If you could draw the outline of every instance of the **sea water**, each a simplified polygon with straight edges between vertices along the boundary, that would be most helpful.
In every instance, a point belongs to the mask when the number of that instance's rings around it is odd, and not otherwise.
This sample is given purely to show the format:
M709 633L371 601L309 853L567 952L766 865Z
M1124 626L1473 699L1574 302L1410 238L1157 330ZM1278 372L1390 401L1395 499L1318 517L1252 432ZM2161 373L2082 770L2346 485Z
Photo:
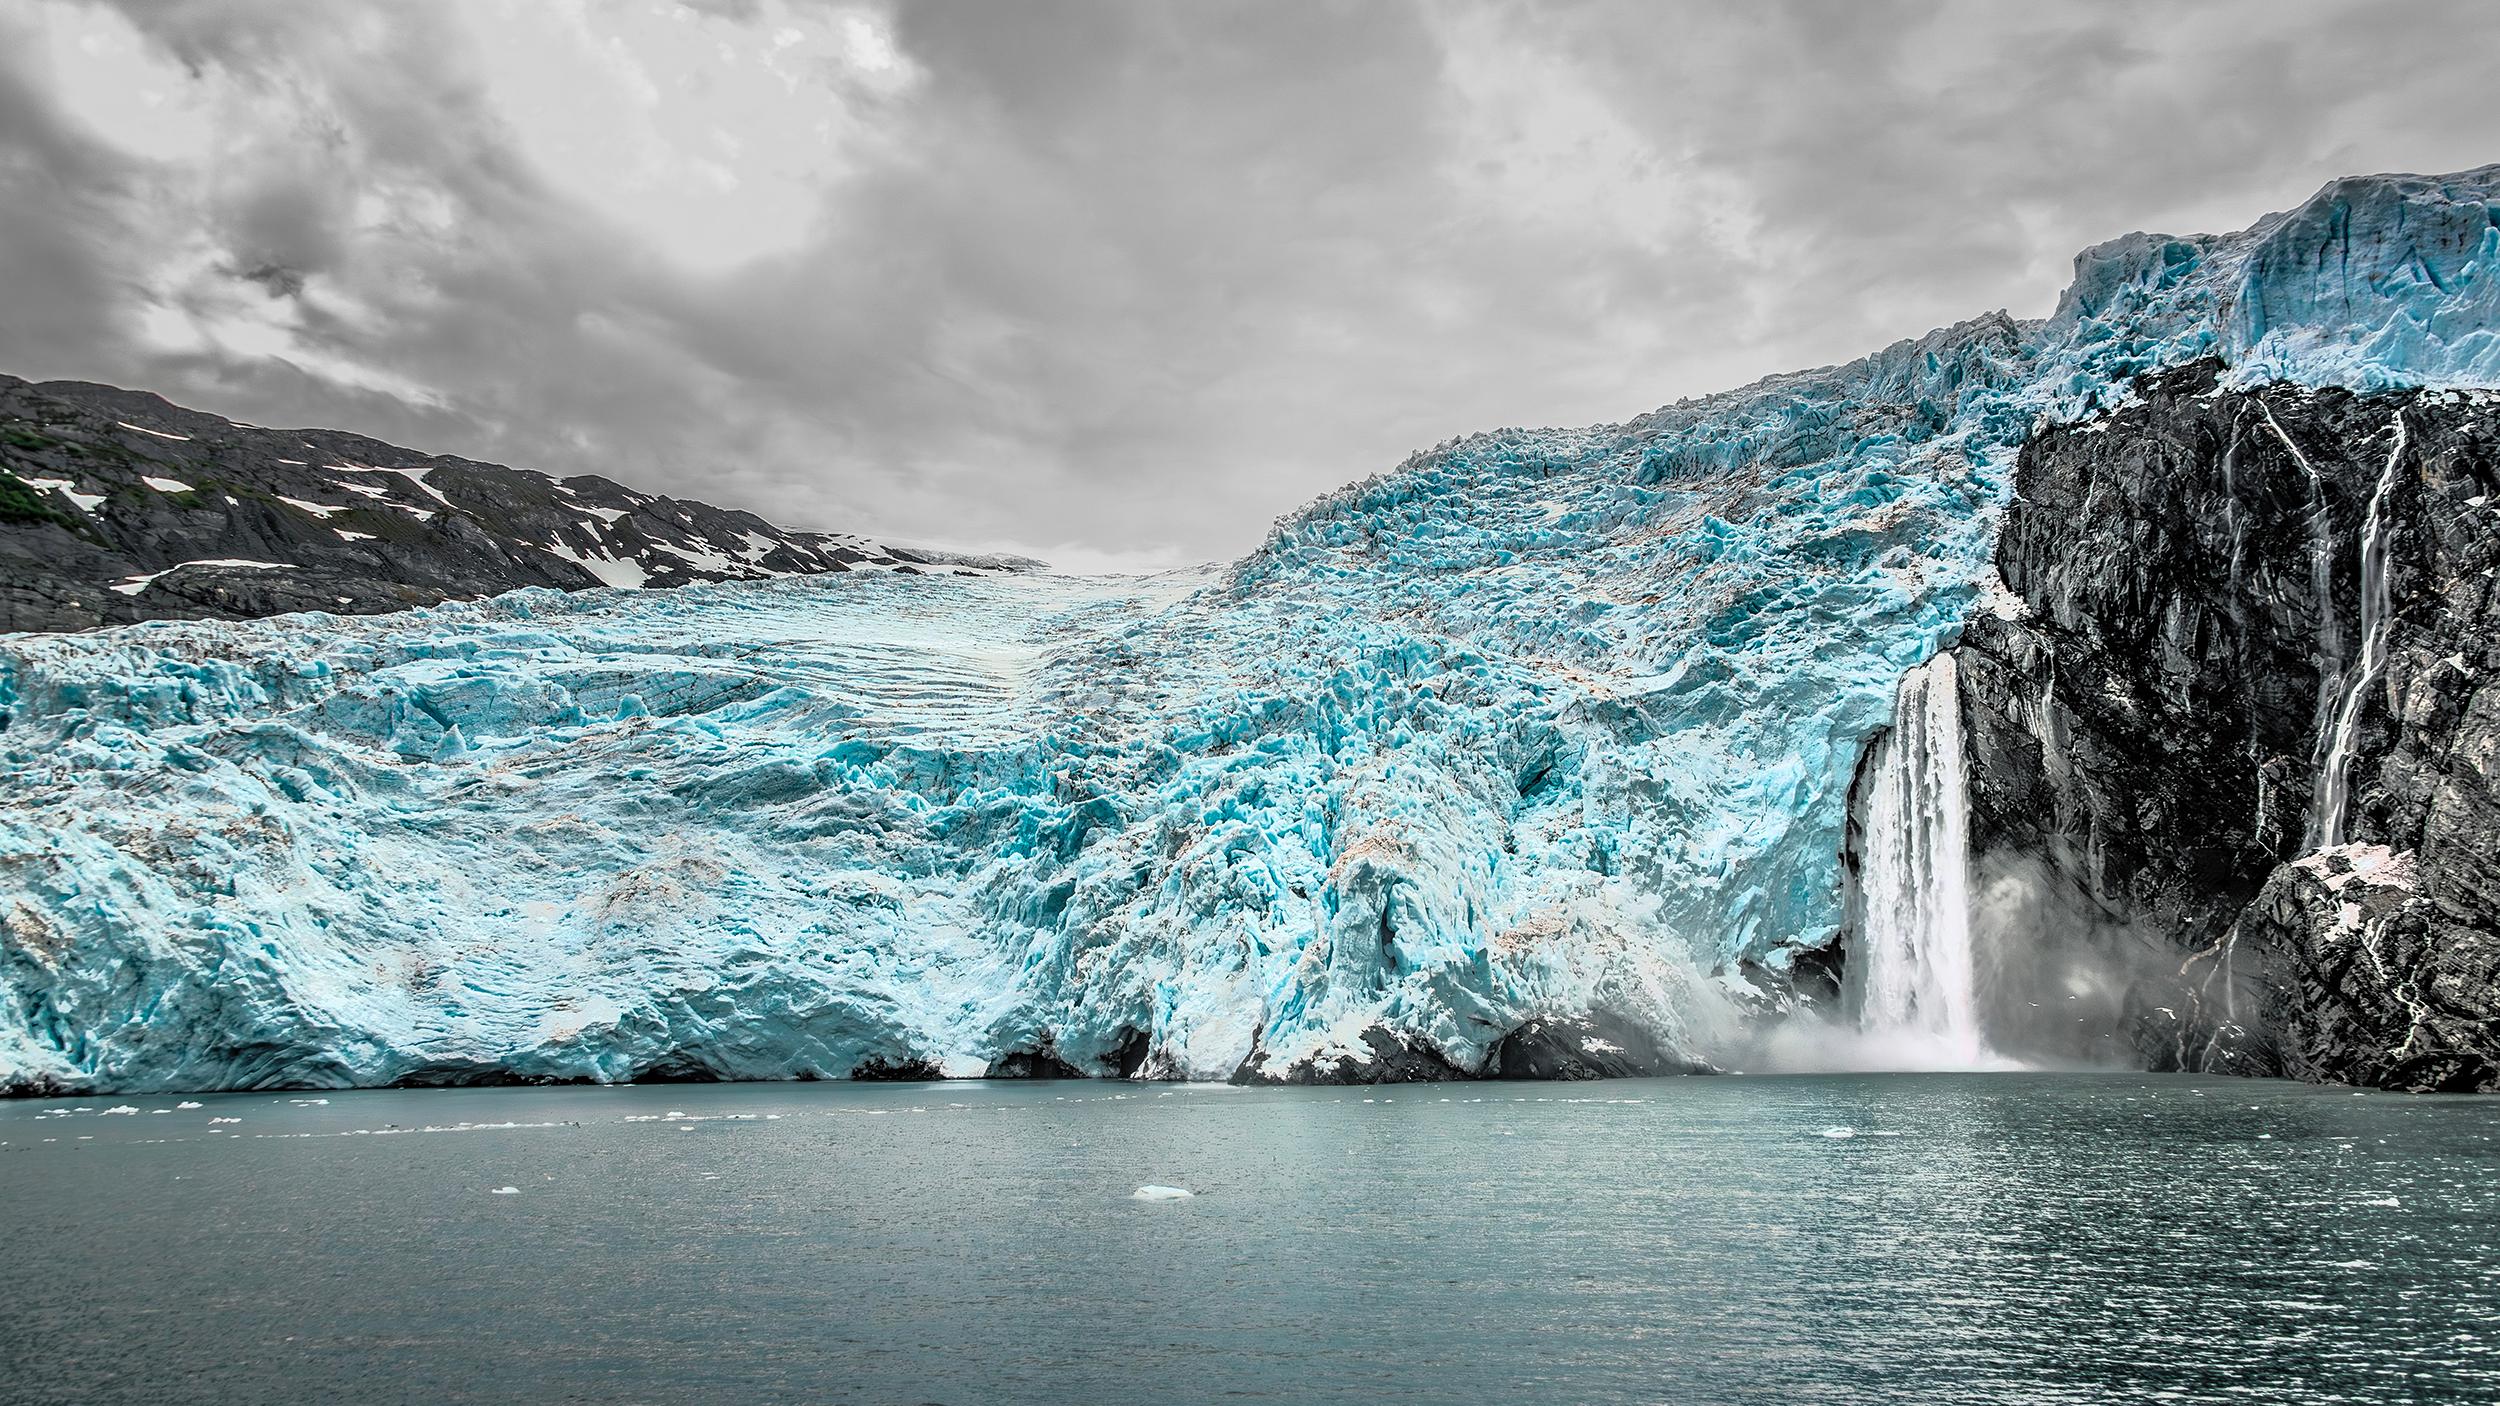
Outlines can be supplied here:
M1293 1090L1089 1082L650 1086L76 1098L0 1103L0 1401L21 1402L607 1401L2064 1402L2151 1399L2390 1403L2500 1400L2500 1099L2408 1097L2213 1077L1860 1074Z

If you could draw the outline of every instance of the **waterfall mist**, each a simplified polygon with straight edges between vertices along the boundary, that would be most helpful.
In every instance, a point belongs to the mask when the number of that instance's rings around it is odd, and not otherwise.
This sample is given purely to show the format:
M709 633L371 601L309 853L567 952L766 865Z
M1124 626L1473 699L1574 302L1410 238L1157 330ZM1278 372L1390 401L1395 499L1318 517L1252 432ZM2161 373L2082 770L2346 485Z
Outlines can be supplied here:
M2187 1066L2222 1014L2252 1000L2261 975L2227 950L2184 954L2168 933L2120 916L2038 853L1974 852L1970 834L1968 751L1963 729L1958 664L1949 651L1903 676L1889 728L1870 745L1854 790L1846 948L1838 1010L1801 1012L1767 1030L1736 1057L1740 1066L1768 1071L2141 1068L2147 1060L2131 1033L2145 1024L2171 1032L2182 1046L2167 1062Z

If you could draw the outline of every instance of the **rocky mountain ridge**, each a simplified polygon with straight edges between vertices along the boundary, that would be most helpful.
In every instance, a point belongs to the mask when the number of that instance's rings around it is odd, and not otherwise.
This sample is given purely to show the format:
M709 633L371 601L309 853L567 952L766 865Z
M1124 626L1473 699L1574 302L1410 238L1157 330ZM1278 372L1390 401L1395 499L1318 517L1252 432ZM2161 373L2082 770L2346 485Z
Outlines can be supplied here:
M564 589L659 586L859 570L981 572L1037 568L1030 560L900 547L850 535L782 529L750 513L640 492L594 474L558 480L534 471L423 453L342 431L266 429L175 406L152 394L80 382L33 383L0 375L0 632L74 630L160 618L247 618L296 611L371 614L537 586Z

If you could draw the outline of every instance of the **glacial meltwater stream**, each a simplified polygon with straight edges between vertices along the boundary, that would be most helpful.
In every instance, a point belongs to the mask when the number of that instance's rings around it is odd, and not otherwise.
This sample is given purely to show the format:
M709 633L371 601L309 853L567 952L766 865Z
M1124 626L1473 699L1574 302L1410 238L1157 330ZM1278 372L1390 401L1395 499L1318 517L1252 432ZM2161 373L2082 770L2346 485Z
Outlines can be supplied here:
M2500 1099L2407 1097L2197 1076L1962 1074L1277 1089L1103 1083L710 1085L109 1098L0 1104L0 1402L41 1402L1355 1402L2500 1402Z

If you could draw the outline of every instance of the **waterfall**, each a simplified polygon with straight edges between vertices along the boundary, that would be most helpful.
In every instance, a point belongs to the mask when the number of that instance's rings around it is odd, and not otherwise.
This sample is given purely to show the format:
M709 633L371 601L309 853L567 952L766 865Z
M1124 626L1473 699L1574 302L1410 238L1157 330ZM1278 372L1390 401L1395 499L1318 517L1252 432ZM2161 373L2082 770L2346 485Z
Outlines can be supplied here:
M1858 962L1863 969L1860 1021L1869 1033L1913 1037L1952 1065L1971 1066L1982 1061L1971 924L1963 761L1956 665L1946 652L1907 674L1898 688L1891 733L1881 741L1865 827Z
M2223 509L2228 546L2229 609L2235 624L2244 636L2245 624L2241 593L2244 571L2244 522L2239 504L2236 476L2236 459L2243 443L2242 420L2236 418L2220 466L2223 483Z
M2360 552L2360 653L2325 736L2326 745L2316 785L2315 848L2331 848L2344 842L2350 801L2349 773L2360 719L2368 694L2386 664L2390 598L2386 569L2391 526L2386 507L2408 439L2401 409L2394 417L2395 442L2367 507Z
M2318 741L2313 753L2322 777L2330 755L2333 723L2344 682L2343 642L2333 598L2333 529L2321 475L2283 428L2261 396L2256 400L2268 426L2304 474L2308 498L2306 518L2311 540L2311 587L2319 617L2319 688L2316 710ZM2310 834L2311 848L2316 848L2319 832L2314 822Z

